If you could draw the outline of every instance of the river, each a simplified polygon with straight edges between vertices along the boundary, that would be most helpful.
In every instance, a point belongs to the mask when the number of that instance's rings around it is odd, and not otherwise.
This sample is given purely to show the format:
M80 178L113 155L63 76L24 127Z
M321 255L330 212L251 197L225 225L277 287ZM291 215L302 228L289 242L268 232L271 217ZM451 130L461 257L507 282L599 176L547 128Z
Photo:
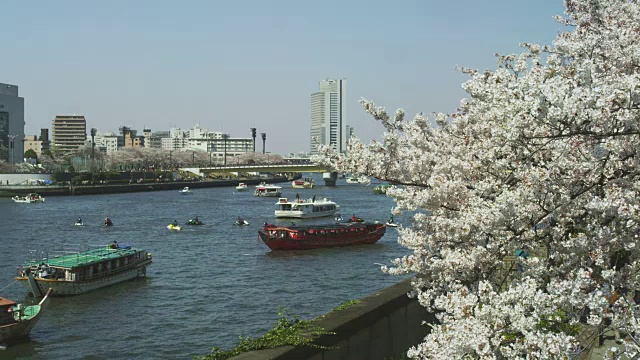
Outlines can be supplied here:
M402 279L381 273L379 264L390 264L391 260L409 253L397 244L397 231L391 227L377 244L343 248L288 252L272 252L258 238L257 231L263 222L291 223L274 218L275 198L254 197L250 188L247 192L236 192L234 188L195 189L192 195L181 195L176 191L59 197L48 197L43 204L15 204L9 199L0 199L0 295L15 300L24 299L27 290L14 280L15 270L28 256L29 251L58 247L86 249L90 245L105 245L115 241L146 249L155 256L145 279L133 280L74 297L54 298L27 341L0 351L0 358L39 359L189 359L196 354L207 354L213 346L229 348L237 342L239 336L259 336L275 324L281 306L307 320L327 312L345 301L365 297ZM373 193L373 185L347 184L342 178L335 187L326 187L317 173L315 189L293 189L289 183L283 183L283 197L294 198L297 192L303 198L326 197L338 203L345 219L353 214L370 221L387 219L394 202L390 197ZM174 220L183 223L197 214L205 226L185 226L181 232L169 232L165 226ZM251 225L242 227L232 225L238 216L244 217ZM107 229L100 225L108 214L116 225ZM298 223L324 223L333 218L296 221ZM79 215L86 225L78 228L73 225ZM407 220L400 217L395 220L401 223Z

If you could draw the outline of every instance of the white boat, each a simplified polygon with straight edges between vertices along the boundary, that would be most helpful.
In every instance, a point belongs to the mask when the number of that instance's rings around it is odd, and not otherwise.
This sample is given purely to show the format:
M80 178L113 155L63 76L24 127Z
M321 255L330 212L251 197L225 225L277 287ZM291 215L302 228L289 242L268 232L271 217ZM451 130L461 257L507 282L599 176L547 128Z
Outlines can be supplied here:
M51 289L49 289L39 303L34 305L29 305L19 304L6 298L0 297L0 344L13 342L22 338L26 337L37 322L41 316L42 312L49 302Z
M255 190L254 193L255 196L264 197L280 197L282 193L281 191L282 187L278 186L262 183L258 185L257 185Z
M237 187L236 185L236 190L239 191L244 191L248 189L248 186L244 183L239 183Z
M346 183L352 183L359 184L360 182L358 178L356 177L347 177L346 179Z
M315 197L310 199L297 199L294 201L290 201L286 198L280 198L276 205L275 216L282 218L313 218L329 216L333 216L338 211L339 207L336 203L325 198L321 199L315 199Z
M309 189L315 187L315 182L313 179L309 178L303 178L305 179L300 179L292 181L292 187L295 188L305 188Z
M17 203L31 203L44 202L45 198L36 193L30 193L24 196L20 196L16 195L17 196L12 197L12 200Z
M192 194L192 192L189 187L184 187L183 189L179 190L179 193L185 195Z

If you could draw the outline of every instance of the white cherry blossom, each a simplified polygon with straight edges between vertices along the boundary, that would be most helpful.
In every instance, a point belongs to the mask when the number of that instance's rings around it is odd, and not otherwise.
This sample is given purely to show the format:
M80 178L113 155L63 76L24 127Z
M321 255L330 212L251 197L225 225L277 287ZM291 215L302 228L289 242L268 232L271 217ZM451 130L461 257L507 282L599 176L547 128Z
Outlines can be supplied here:
M639 238L640 208L640 12L639 0L567 0L565 16L555 18L568 29L558 35L552 45L522 44L522 54L500 56L495 71L460 70L471 78L462 85L468 95L454 114L419 115L408 121L401 109L392 114L370 101L361 100L362 107L387 129L381 141L365 145L356 138L350 140L348 154L338 154L326 146L315 160L338 171L370 176L399 185L387 192L396 200L395 215L405 211L413 216L411 225L400 229L398 242L413 252L382 269L392 274L413 274L413 295L440 319L423 342L408 351L408 356L420 359L501 359L506 358L565 359L580 353L576 331L578 323L623 329L627 335L622 349L614 356L634 356L640 349L635 333L639 326L633 299L635 290L640 288ZM526 245L531 256L517 260L521 271L508 279L498 273L504 259Z

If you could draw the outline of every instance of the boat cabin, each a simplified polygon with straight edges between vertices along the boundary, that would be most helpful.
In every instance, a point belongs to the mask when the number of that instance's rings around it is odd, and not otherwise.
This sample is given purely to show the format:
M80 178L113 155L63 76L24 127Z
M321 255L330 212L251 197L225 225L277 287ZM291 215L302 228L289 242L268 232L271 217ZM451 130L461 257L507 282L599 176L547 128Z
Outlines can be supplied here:
M270 186L266 185L268 186L260 186L256 187L255 194L255 196L263 196L276 197L281 195L281 190L282 188L278 186Z
M0 325L14 322L15 320L13 312L17 303L6 298L0 297Z

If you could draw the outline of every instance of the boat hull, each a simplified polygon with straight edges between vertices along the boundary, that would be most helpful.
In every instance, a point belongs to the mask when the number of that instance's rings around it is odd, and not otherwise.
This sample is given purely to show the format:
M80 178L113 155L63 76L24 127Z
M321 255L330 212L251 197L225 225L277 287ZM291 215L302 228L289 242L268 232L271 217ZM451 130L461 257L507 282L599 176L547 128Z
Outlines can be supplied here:
M136 266L113 273L100 276L90 280L82 281L72 281L61 279L56 279L30 278L25 276L21 277L16 277L16 280L22 282L28 291L36 296L40 293L44 293L47 289L52 288L52 296L64 296L77 295L125 281L146 276L146 267L151 264L151 259L137 264Z
M29 316L14 323L2 325L0 325L0 343L10 343L21 339L29 335L30 332L40 318L43 311L48 304L50 292L48 292L42 300L36 305L25 306L22 311Z
M325 229L311 228L297 228L269 227L259 230L259 236L268 247L272 250L304 250L372 244L376 243L385 233L387 227L383 224L374 224L369 223L361 225L351 224L346 224L338 226L332 226ZM311 231L315 231L312 236Z
M329 211L321 212L304 212L300 211L280 210L275 210L275 217L280 218L295 218L304 219L324 217L332 216L339 211L337 209Z
M258 191L254 192L254 195L258 197L279 197L283 194L280 192L256 192Z

